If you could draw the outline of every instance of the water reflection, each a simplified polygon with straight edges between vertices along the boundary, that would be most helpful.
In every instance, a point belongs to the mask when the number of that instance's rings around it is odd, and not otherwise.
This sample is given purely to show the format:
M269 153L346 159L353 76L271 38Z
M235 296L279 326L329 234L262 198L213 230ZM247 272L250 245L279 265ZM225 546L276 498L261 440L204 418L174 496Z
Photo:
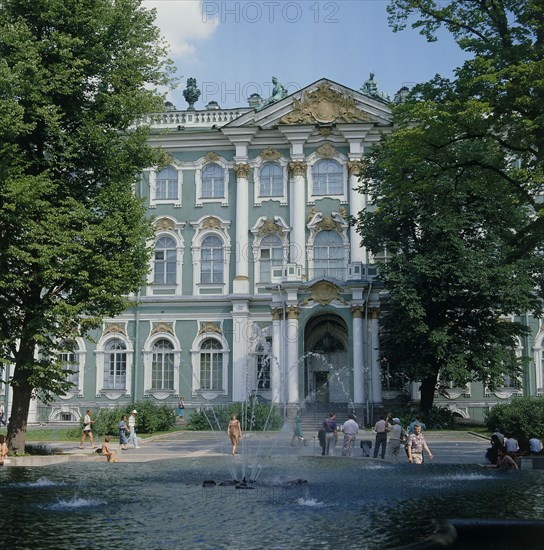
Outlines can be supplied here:
M420 539L433 531L436 521L458 518L544 519L544 477L541 471L525 471L502 474L476 466L431 464L416 468L406 465L395 466L368 461L334 459L324 460L319 457L262 457L263 472L253 490L237 490L232 484L203 487L202 480L214 479L218 482L229 478L222 459L210 457L161 461L139 464L69 463L41 468L6 468L0 471L2 494L0 525L4 547L49 549L76 548L150 548L219 549L235 547L242 549L266 548L285 549L302 547L388 549ZM308 484L288 483L300 478L308 480Z

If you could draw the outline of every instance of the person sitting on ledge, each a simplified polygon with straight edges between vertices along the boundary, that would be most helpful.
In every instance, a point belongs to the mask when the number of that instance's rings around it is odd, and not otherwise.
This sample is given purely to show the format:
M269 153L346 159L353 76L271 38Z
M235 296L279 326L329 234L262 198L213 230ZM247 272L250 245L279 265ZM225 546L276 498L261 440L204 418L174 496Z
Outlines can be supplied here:
M107 461L110 462L118 462L116 454L113 450L112 451L109 444L110 438L109 436L105 436L103 446L102 444L101 454L107 457Z
M505 447L499 445L498 450L498 455L497 464L495 465L489 464L484 467L497 469L503 471L515 470L519 470L518 466L512 457L507 454Z

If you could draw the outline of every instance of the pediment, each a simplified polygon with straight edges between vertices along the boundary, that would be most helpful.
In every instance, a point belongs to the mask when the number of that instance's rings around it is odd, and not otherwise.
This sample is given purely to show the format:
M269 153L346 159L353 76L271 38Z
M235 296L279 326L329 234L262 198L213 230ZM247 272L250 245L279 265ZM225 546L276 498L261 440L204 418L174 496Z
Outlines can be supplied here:
M230 128L246 126L257 126L264 129L281 126L308 125L324 126L339 124L358 124L389 125L391 120L391 111L387 103L373 98L327 79L322 79L276 102L266 106L260 110L253 110L242 115L225 126L225 128Z

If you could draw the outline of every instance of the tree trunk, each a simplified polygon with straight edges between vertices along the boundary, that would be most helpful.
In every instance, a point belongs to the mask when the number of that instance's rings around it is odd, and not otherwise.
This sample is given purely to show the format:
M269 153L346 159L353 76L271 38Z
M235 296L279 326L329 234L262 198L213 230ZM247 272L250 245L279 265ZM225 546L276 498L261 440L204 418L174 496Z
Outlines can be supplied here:
M433 405L438 375L438 373L436 373L422 380L421 387L420 392L421 390L420 411L429 411Z
M7 437L7 444L10 451L21 454L25 452L25 445L28 415L33 388L28 382L28 371L16 366L13 378L12 387L13 397Z

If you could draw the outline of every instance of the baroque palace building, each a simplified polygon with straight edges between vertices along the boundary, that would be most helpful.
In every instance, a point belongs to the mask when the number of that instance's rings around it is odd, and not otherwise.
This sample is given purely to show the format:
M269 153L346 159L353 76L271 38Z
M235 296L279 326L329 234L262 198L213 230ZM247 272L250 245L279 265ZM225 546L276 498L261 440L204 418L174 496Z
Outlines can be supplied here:
M390 100L377 90L372 73L359 92L324 78L289 96L275 78L273 94L267 101L254 94L247 108L223 109L214 101L201 110L193 108L200 94L193 78L184 93L190 108L178 111L171 103L163 114L148 115L152 144L168 152L169 165L146 169L134 188L144 201L155 226L154 255L147 284L132 299L134 305L119 317L104 320L102 328L87 341L78 341L78 352L65 359L76 369L73 391L48 405L34 401L28 422L77 422L88 408L104 408L148 399L174 407L182 395L188 410L252 398L283 405L333 406L340 411L356 410L360 422L371 423L373 414L401 400L418 399L417 386L397 389L387 376L387 365L381 362L378 334L380 313L385 294L374 264L349 218L367 206L367 198L357 190L362 155L392 129ZM437 396L436 404L452 408L459 416L481 420L486 407L521 393L535 395L543 391L543 337L538 320L532 320L534 337L520 343L518 353L532 357L522 384L506 380L504 387L493 393L477 384L450 389L448 396ZM0 396L9 412L9 387L2 386ZM401 101L405 87L394 98Z

